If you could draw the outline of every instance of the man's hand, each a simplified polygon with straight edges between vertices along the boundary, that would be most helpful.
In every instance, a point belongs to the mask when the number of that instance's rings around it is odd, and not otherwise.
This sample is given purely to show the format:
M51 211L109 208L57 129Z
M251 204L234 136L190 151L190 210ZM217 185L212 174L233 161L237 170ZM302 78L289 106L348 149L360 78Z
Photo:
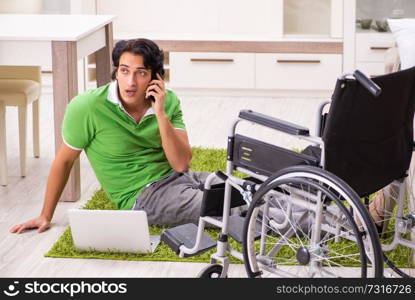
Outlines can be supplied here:
M19 234L25 231L25 230L34 229L38 228L37 232L40 233L46 230L50 227L50 222L47 218L43 216L40 216L36 218L28 221L24 223L13 226L10 230L11 233L17 233Z
M24 223L13 226L10 230L11 233L21 233L27 230L38 228L37 232L40 233L46 230L50 227L50 220L52 219L54 211L68 179L72 167L75 160L79 157L81 150L75 150L62 143L61 147L56 156L49 174L44 203L40 216Z
M157 73L156 75L158 79L155 79L150 82L148 87L146 91L146 97L152 96L155 98L155 102L151 101L151 104L155 114L157 115L162 114L164 114L164 105L166 93L165 90L165 84L161 76Z

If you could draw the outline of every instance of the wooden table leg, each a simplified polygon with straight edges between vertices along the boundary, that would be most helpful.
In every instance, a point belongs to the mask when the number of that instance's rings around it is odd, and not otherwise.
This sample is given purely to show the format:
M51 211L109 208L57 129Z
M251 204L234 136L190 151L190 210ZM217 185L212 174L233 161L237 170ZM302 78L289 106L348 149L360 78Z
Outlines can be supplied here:
M4 102L0 100L0 185L6 186L7 184L7 156L6 135L6 106Z
M97 51L96 52L96 74L97 86L101 86L108 83L111 79L112 54L113 46L113 36L112 23L105 26L106 46Z
M76 96L78 92L77 79L77 53L76 42L58 41L52 41L52 58L53 80L54 115L55 150L56 154L60 148L62 143L61 128L66 107L72 98ZM80 163L78 158L74 163L74 164L66 186L61 196L60 201L77 201L80 197Z

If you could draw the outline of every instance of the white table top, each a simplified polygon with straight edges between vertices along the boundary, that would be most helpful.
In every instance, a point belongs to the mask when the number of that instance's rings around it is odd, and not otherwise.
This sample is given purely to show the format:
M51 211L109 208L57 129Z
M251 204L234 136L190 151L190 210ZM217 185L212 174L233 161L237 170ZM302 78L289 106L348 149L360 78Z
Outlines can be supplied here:
M138 38L140 37L155 40L178 41L220 41L263 42L320 42L337 43L342 41L342 39L336 38L331 38L321 35L284 35L284 37L277 37L273 35L249 34L239 34L209 33L198 34L192 33L172 33L142 32L138 31L133 33L129 32L118 32L114 33L114 40Z
M35 15L23 14L0 14L0 40L20 40L43 41L77 41L114 20L116 16L108 15L53 15L39 14Z

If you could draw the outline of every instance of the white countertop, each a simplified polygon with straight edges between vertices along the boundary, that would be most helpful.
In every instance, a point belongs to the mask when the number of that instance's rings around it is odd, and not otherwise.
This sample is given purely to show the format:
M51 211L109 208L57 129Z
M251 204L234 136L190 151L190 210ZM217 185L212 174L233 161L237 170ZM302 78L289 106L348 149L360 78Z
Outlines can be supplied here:
M0 14L0 40L21 40L44 41L76 41L86 36L97 29L113 21L117 17L110 15L52 15L40 14L36 15L22 14Z
M212 33L201 33L197 34L193 33L165 33L143 32L136 31L138 32L122 32L114 33L114 39L116 40L138 38L147 38L153 40L180 41L227 41L258 42L309 42L342 42L342 39L334 39L326 36L314 35L286 35L283 37L279 37L271 35L230 34Z

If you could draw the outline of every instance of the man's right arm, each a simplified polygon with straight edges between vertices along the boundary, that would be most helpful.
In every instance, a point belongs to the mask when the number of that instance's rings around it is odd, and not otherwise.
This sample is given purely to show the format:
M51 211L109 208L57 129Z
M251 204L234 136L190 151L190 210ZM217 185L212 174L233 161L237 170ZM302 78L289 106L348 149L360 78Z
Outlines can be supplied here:
M39 233L45 231L50 225L51 220L57 204L66 184L74 162L79 156L81 152L80 150L74 150L63 143L60 148L56 156L51 168L48 179L43 207L39 217L28 221L24 223L13 226L10 230L11 233L20 233L28 229L33 229L37 228Z

